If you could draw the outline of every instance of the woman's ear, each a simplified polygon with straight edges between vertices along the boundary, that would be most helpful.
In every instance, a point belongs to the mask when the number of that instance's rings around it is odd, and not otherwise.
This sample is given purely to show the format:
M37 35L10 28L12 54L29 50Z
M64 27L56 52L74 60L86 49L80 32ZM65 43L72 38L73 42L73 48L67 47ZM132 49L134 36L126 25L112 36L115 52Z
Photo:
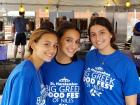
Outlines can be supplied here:
M110 38L112 38L112 35L110 35Z
M31 47L34 51L35 48L35 42L32 42Z

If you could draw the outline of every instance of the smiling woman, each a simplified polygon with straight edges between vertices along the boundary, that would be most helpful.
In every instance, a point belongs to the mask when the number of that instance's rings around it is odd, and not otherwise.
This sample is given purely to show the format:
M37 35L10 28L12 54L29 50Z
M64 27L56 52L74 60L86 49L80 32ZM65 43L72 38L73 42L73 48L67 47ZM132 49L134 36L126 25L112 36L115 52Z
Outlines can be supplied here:
M57 36L55 31L51 30L47 29L49 30L36 29L32 34L29 41L28 47L30 52L30 56L25 60L20 63L20 64L16 66L12 72L7 80L4 90L2 100L2 105L45 105L46 92L44 91L45 87L40 74L40 67L45 61L50 62L53 57L55 56L57 49Z
M115 35L111 24L107 18L103 17L96 17L91 22L88 29L90 39L93 45L96 46L96 49L89 51L86 56L84 76L83 78L84 86L85 100L84 105L136 105L137 101L137 94L140 93L140 84L136 67L133 61L129 58L122 52L118 50L114 44L115 39Z
M56 58L51 61L52 62L44 63L41 70L42 74L46 74L44 77L44 81L46 85L47 89L48 95L46 99L47 103L46 105L83 105L82 94L82 86L81 88L82 81L82 77L84 68L84 64L82 60L81 60L76 57L76 53L79 47L80 36L80 32L79 31L72 23L66 22L62 24L61 24L57 32L58 38L58 49L57 53L55 57Z

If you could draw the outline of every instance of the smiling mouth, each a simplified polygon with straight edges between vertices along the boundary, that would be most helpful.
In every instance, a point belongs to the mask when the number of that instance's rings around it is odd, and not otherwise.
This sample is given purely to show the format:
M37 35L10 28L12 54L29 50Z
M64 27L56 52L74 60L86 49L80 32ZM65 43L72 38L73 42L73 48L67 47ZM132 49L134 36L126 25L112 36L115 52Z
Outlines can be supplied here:
M53 56L53 54L46 54L47 57L52 58Z
M72 54L76 52L73 50L68 50L68 53L72 53Z
M96 42L97 45L100 45L104 42Z

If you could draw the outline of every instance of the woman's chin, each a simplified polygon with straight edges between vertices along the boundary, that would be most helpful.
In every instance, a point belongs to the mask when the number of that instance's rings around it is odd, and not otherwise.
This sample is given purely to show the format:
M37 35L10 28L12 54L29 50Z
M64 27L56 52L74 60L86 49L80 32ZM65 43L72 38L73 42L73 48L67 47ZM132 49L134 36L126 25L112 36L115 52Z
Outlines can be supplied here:
M43 60L46 62L52 62L50 61L54 58L48 58Z

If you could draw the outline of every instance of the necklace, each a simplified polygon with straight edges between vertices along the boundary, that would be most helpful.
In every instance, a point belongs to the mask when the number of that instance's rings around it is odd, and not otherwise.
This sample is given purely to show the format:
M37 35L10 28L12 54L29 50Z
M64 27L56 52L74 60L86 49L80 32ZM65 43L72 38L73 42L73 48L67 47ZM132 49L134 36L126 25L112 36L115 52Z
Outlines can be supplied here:
M104 55L100 54L98 50L97 49L96 54L97 58L100 65L101 66L105 65L105 62L109 56L110 55Z
M115 51L112 51L110 54L106 55L101 54L98 50L96 50L96 54L98 61L100 65L105 65L106 64L106 60L111 57L114 56ZM111 62L111 61L110 60L110 62Z

